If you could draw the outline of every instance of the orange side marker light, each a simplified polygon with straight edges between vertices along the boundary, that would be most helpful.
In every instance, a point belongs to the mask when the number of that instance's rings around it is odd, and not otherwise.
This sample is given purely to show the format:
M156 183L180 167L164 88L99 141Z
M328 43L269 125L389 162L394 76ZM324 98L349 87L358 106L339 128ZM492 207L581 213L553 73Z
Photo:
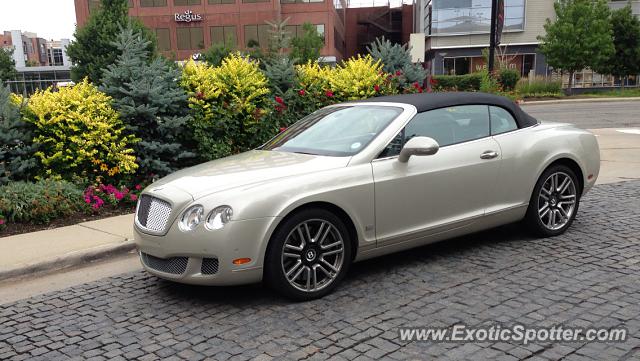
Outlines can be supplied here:
M251 262L251 258L240 258L232 261L233 264L236 265L240 265L245 264Z

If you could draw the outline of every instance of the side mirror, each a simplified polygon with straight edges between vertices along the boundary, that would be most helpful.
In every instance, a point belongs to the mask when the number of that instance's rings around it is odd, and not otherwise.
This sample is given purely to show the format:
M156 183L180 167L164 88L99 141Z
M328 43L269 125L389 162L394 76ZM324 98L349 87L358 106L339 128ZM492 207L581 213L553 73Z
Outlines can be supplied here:
M398 160L403 163L406 163L412 155L419 156L433 155L439 151L439 145L433 138L427 137L417 136L412 138L405 144L400 153Z

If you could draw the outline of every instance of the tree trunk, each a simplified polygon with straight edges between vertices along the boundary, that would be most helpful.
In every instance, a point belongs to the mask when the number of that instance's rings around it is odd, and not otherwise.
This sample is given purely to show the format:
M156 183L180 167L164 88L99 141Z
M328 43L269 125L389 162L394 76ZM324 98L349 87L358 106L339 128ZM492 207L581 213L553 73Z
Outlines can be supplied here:
M574 73L573 71L569 71L569 76L568 87L567 91L568 95L572 95L573 81L573 77Z

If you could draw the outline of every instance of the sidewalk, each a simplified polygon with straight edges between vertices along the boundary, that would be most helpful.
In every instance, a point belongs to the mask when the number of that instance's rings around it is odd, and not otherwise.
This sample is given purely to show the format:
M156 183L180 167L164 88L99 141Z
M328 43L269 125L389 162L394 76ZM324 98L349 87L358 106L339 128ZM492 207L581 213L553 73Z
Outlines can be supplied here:
M60 269L118 253L123 253L133 249L133 214L129 214L52 229L0 238L0 280L27 275L47 270Z
M530 105L545 104L568 103L595 102L609 102L632 101L640 101L640 97L595 97L591 98L586 98L564 99L560 98L558 99L540 100L522 101L519 105Z

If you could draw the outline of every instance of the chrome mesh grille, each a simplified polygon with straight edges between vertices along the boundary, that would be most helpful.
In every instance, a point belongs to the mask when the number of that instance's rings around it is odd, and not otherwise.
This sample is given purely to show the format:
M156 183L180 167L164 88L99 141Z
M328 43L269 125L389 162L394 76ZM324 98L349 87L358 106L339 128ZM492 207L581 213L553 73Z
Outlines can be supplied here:
M166 258L166 259L157 257L141 252L141 258L144 264L148 267L161 272L179 275L184 273L187 267L188 261L188 257L176 257Z
M206 275L212 275L217 273L218 271L218 259L216 258L203 258L201 268L201 274Z
M171 212L171 207L169 203L163 200L147 195L141 195L136 217L139 225L148 230L156 232L160 232L164 230L167 225Z

